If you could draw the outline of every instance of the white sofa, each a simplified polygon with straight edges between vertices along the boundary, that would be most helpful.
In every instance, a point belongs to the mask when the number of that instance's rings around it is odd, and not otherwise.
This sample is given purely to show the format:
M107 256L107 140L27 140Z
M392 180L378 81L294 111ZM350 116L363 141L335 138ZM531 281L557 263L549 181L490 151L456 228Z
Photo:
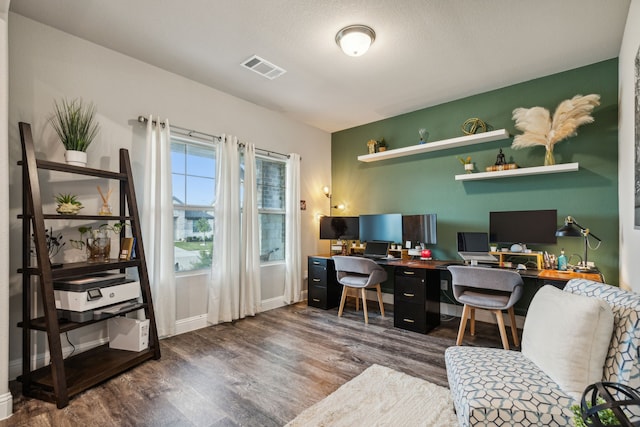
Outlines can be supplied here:
M618 382L640 389L640 295L611 286L582 279L572 279L562 291L546 285L535 295L528 312L523 332L521 352L500 349L460 346L448 348L445 353L448 378L460 426L499 426L526 425L562 426L573 425L571 406L579 401L581 393L587 385L600 381Z

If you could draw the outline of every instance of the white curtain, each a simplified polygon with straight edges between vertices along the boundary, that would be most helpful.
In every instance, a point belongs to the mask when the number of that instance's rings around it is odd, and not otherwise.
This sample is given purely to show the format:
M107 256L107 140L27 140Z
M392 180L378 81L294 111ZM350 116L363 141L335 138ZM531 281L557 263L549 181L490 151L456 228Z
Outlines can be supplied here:
M138 197L143 241L158 333L160 337L175 335L176 311L176 292L174 272L173 211L172 194L170 136L169 120L165 120L163 127L159 118L155 119L158 124L154 125L152 115L147 121L146 144L144 152L144 176L142 185L143 197Z
M239 317L240 263L241 252L240 247L240 181L239 144L236 137L226 135L222 135L219 146L217 160L216 193L214 213L215 219L214 246L211 276L208 288L208 321L213 324L231 321Z
M239 317L243 318L248 315L254 315L260 311L261 301L260 258L260 232L259 228L256 172L255 145L247 142L244 153L244 187L241 236L241 247L240 298Z
M293 153L288 157L286 172L286 224L285 261L286 265L285 276L285 286L284 299L285 303L289 304L297 302L301 300L302 277L301 276L301 241L300 237L301 229L300 204L300 155Z

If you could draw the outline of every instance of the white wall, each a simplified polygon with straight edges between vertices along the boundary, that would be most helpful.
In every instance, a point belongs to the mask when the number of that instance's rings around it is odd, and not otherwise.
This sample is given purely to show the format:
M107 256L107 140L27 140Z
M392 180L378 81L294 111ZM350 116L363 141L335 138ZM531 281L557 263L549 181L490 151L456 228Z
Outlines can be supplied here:
M172 124L212 134L232 134L261 148L284 153L297 152L302 156L301 175L301 198L307 201L307 210L302 212L302 274L306 273L306 256L327 249L319 247L318 230L315 214L326 210L326 199L321 191L323 185L330 183L330 134L291 120L280 114L255 105L33 21L12 13L9 17L9 62L10 78L9 99L10 219L11 262L10 299L10 358L12 367L18 368L21 355L20 332L15 326L21 315L21 278L16 272L20 265L21 225L16 216L21 212L21 170L16 164L20 157L19 121L31 123L37 152L41 158L63 161L63 149L47 120L51 113L54 100L79 97L96 104L101 132L88 150L89 166L116 170L118 148L132 148L141 142L145 130L134 120L140 115L154 114L169 118ZM178 316L187 322L202 315L206 297L203 277L185 276L178 284ZM61 177L57 182L43 190L43 199L51 200L50 210L54 207L52 197L63 188L78 194L85 204L85 214L98 208L96 182L91 180L63 182ZM269 296L268 307L274 307L273 295L282 293L282 266L271 266L263 271L263 295ZM56 227L70 227L64 237L75 238L77 224L57 224ZM238 72L247 72L239 67Z
M9 390L8 383L9 371L8 367L9 353L9 333L10 329L9 312L9 287L5 285L9 282L9 239L3 239L0 243L0 290L0 420L9 417L12 413L12 396ZM8 182L8 171L9 167L7 130L8 100L8 20L9 0L0 0L0 148L0 169L1 173L0 182ZM9 228L9 194L7 186L0 186L0 228L2 235L7 236Z
M635 207L634 189L635 135L635 121L640 119L635 117L635 60L640 48L640 0L632 0L630 7L623 39L619 56L619 101L620 105L619 124L619 192L620 237L620 287L630 289L640 293L640 263L638 263L638 254L640 254L640 229L634 229Z

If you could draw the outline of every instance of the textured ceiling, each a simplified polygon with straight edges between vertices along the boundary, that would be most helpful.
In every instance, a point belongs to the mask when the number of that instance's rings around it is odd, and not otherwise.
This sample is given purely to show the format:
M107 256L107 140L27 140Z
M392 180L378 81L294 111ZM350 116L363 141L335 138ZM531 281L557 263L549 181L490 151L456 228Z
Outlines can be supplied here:
M386 118L471 95L612 58L618 56L630 0L278 0L11 0L11 11L249 101L283 113L295 120L332 132ZM377 37L369 52L361 57L347 57L334 42L336 31L350 24L367 24L375 30ZM287 71L283 76L271 81L239 65L255 53Z

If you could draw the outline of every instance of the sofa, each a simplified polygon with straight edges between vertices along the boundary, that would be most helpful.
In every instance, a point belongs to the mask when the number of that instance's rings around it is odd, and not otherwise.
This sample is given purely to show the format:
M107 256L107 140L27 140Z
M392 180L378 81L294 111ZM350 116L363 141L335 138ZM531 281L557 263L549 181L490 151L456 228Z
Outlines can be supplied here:
M548 285L540 289L533 298L526 317L522 335L521 351L463 346L449 347L445 353L447 374L456 412L460 426L525 426L529 425L560 426L573 425L571 406L578 403L586 386L599 381L607 381L625 384L636 389L640 389L640 295L608 285L583 279L573 279L561 290Z

